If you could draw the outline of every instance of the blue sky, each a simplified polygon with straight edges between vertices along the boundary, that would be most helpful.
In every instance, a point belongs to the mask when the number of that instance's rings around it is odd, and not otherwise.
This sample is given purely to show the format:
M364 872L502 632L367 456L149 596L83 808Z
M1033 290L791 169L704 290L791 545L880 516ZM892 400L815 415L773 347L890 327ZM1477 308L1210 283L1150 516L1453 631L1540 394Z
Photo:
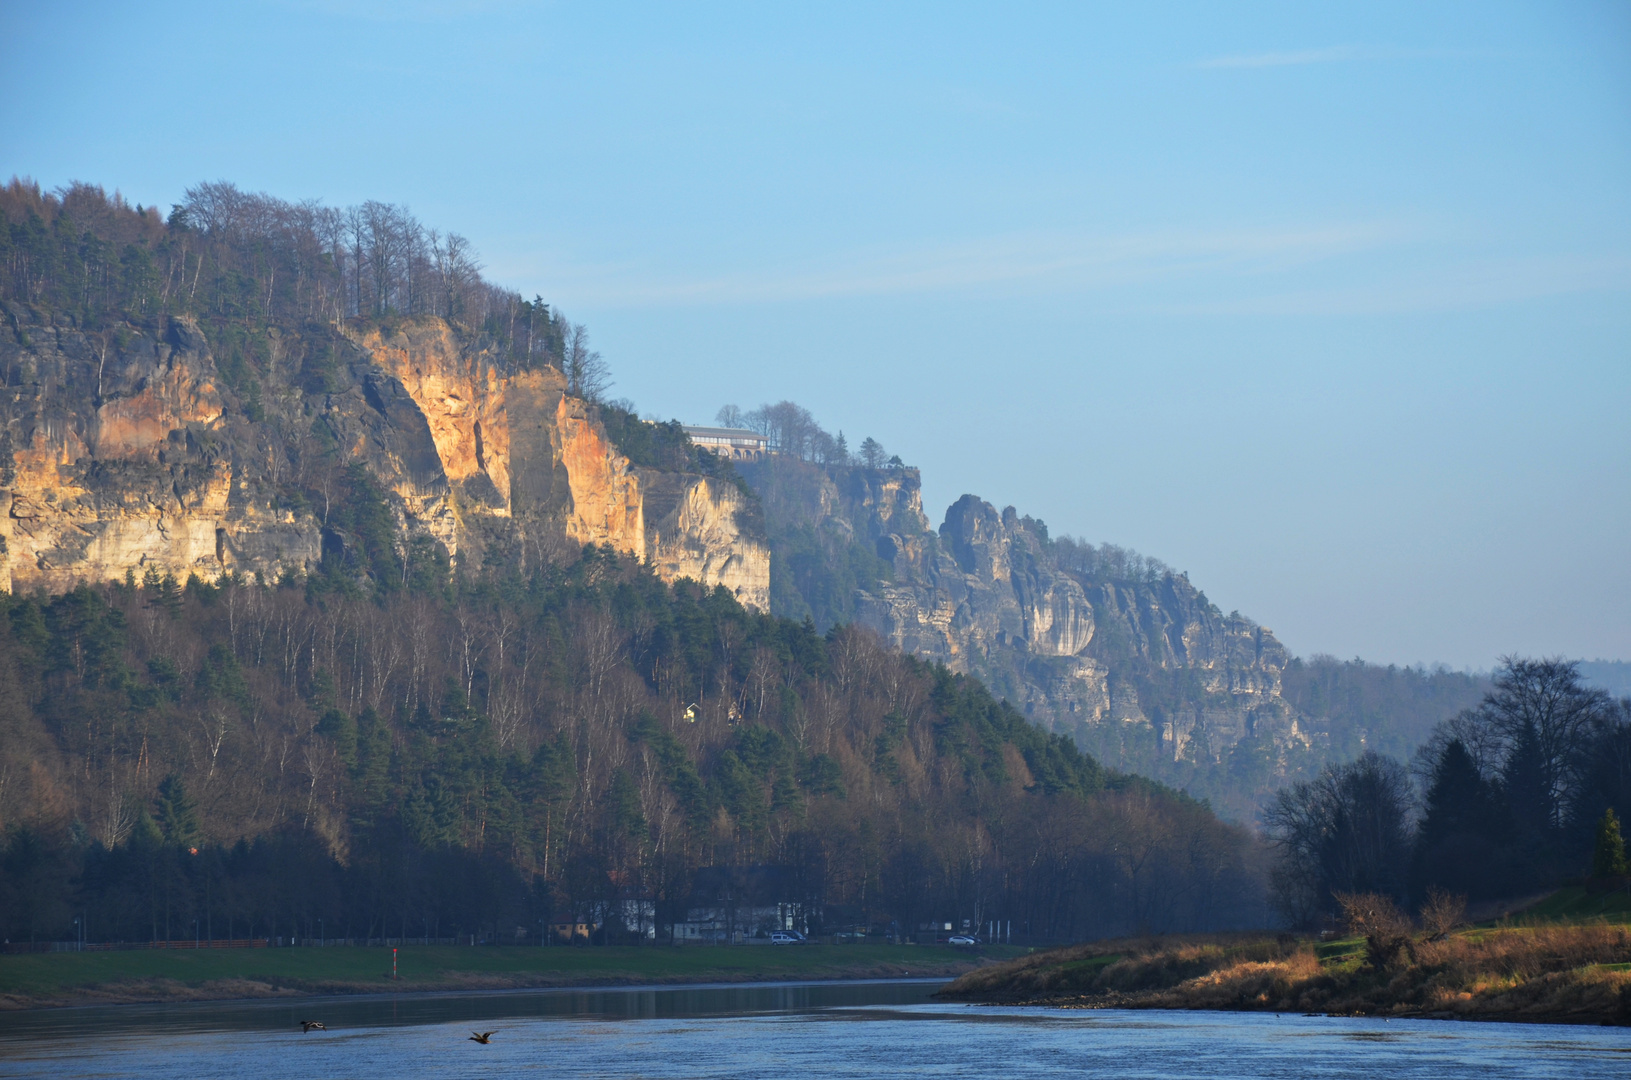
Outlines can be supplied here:
M1631 658L1631 9L1624 3L701 5L335 2L4 5L0 13L0 174L99 182L163 207L204 178L337 205L379 197L472 239L495 280L544 297L590 327L624 394L649 413L705 422L722 403L796 399L855 442L869 433L922 469L931 519L964 491L1045 519L1055 531L1130 545L1185 569L1216 603L1264 621L1296 652L1487 668L1502 652Z

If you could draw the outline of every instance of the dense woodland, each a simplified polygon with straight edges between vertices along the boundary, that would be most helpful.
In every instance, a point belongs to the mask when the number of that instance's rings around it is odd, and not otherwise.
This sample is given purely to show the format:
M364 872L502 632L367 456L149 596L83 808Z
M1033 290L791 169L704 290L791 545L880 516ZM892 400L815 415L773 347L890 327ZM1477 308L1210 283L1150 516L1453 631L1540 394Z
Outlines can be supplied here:
M550 917L591 914L617 899L654 898L660 923L682 917L700 867L785 866L820 928L1002 919L1035 940L1262 922L1264 855L1246 831L1220 823L1203 805L1144 780L1112 772L990 697L978 683L890 651L859 629L817 635L812 626L744 611L726 592L667 585L609 552L590 549L574 564L525 579L439 582L434 574L390 592L357 585L345 568L282 583L144 581L8 601L0 634L0 808L6 839L1 907L10 939L66 937L80 913L93 940L328 933L332 936L506 935Z
M180 314L196 317L217 347L223 375L240 398L258 397L252 363L241 370L231 362L231 343L264 327L441 316L484 336L496 361L519 368L548 365L563 371L574 394L599 401L612 384L604 360L589 345L588 333L536 297L531 302L482 278L479 260L466 238L425 227L404 207L372 201L348 208L327 207L315 200L294 203L220 182L197 184L167 213L130 203L99 186L79 182L49 193L30 181L14 178L0 189L0 299L39 305L76 318L83 328L114 333L128 320Z
M1414 772L1401 760L1372 750L1282 790L1269 808L1266 821L1282 855L1274 879L1280 910L1295 923L1311 923L1335 911L1337 894L1379 894L1418 905L1435 889L1477 900L1528 895L1571 879L1624 875L1626 854L1615 825L1612 840L1603 840L1608 827L1631 811L1631 700L1618 700L1583 683L1573 661L1506 659L1480 703L1441 723L1414 756Z

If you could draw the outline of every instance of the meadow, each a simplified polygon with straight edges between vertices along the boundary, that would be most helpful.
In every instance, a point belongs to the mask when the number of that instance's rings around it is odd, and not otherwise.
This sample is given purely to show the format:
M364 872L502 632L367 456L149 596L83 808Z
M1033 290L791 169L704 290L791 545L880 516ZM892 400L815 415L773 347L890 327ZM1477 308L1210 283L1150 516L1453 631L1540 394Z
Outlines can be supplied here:
M725 982L956 975L990 959L1006 959L1025 951L1016 947L991 946L975 951L947 947L875 944L793 946L579 947L404 946L397 954L397 979L391 979L392 950L366 947L141 950L0 955L0 1007L18 1008L85 1003L215 999L312 994L402 992L591 985Z

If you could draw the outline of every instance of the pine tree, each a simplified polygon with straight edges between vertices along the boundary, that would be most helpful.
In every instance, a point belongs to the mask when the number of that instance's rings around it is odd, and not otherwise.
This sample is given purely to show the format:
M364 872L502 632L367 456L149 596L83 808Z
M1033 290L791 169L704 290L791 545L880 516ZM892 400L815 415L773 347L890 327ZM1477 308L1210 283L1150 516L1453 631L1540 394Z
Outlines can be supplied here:
M1507 830L1502 805L1491 785L1481 774L1461 740L1452 740L1444 749L1434 769L1426 800L1425 812L1417 832L1412 875L1412 895L1421 899L1432 886L1478 897L1499 891L1499 847Z
M1554 831L1554 801L1544 773L1538 734L1532 724L1524 724L1521 729L1506 762L1503 778L1507 801L1519 842L1538 843Z
M181 781L171 774L162 782L155 797L155 816L166 842L181 847L195 848L201 839L195 804L187 794Z
M1559 844L1560 836L1554 816L1556 805L1545 771L1539 737L1534 725L1525 723L1519 730L1503 770L1502 787L1510 823L1510 835L1503 847L1511 860L1509 888L1518 891L1534 888L1565 873L1565 861Z
M1628 871L1626 846L1622 838L1619 821L1613 809L1608 808L1598 823L1593 861L1593 876L1599 878L1621 877L1626 875Z

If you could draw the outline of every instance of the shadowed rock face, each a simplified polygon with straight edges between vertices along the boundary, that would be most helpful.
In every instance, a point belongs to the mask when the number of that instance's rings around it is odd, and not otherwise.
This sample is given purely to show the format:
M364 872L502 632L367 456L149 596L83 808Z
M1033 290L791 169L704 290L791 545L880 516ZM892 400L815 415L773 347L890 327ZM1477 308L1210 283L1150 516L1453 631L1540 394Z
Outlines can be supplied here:
M313 568L322 556L326 497L335 464L362 464L387 492L400 537L428 534L457 562L477 569L489 559L516 560L522 567L567 556L581 544L603 544L655 564L660 574L725 586L749 607L768 608L769 552L762 531L740 493L701 476L635 468L611 445L591 406L566 394L564 380L551 369L505 373L483 348L438 319L351 334L326 325L269 333L253 374L233 391L225 386L209 341L194 322L175 318L93 334L31 308L12 306L0 342L0 541L0 587L56 591L148 570L212 579L227 570L264 574Z
M1216 761L1244 737L1261 735L1278 745L1306 742L1294 712L1280 695L1280 674L1291 658L1269 631L1239 616L1225 616L1180 574L1145 582L1082 579L1055 565L1045 538L1011 508L1001 512L971 494L951 505L937 534L923 513L917 470L815 469L800 477L789 466L765 466L745 472L766 497L766 513L788 513L790 500L776 497L770 487L797 490L809 527L871 544L892 569L892 579L857 595L853 617L905 651L977 675L1043 725L1066 734L1097 723L1148 725L1171 756Z

